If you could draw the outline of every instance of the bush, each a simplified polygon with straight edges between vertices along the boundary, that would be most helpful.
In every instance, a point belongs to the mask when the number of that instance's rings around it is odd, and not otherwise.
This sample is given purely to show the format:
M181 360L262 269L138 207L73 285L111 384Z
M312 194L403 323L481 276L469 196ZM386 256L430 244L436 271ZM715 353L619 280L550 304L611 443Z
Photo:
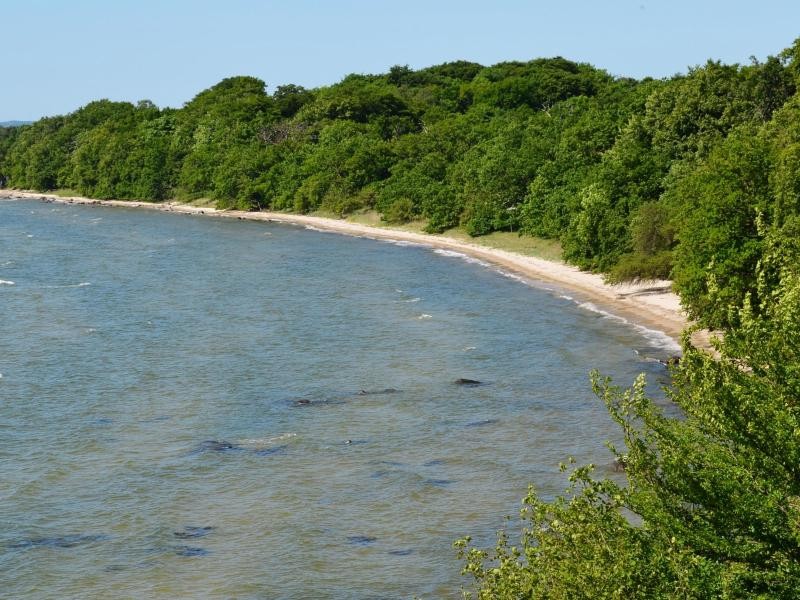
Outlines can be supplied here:
M604 276L607 283L616 284L625 282L650 281L664 279L669 279L672 268L672 251L666 250L655 254L633 253L623 255L615 266Z
M411 199L407 198L399 198L392 203L387 209L382 216L383 220L392 224L400 224L410 222L414 217L414 205Z

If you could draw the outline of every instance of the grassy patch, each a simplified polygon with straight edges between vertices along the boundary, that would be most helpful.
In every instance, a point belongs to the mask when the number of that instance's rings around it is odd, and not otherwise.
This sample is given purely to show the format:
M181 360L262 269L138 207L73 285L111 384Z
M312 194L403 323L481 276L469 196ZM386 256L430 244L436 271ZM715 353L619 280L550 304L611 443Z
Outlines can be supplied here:
M445 231L442 235L462 241L485 247L508 251L556 262L562 262L562 249L559 240L546 239L508 232L494 232L483 236L475 237L469 236L463 228L459 227Z
M472 237L467 234L464 228L458 227L443 232L442 236L477 245L511 252L557 262L562 262L562 249L559 241L540 238L508 232L497 232L477 237ZM362 211L348 216L346 220L350 222L377 227L393 229L417 233L425 233L424 229L427 224L425 220L418 220L403 224L391 225L381 220L380 215L375 211Z
M76 190L65 188L60 189L52 190L47 193L60 197L80 197L81 195Z

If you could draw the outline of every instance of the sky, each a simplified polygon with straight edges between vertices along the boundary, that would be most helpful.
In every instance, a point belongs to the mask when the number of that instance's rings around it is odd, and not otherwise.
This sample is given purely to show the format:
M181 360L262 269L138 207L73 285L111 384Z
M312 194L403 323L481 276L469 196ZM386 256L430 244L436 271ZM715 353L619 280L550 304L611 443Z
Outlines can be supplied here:
M68 113L95 99L136 101L147 98L160 106L180 107L199 92L232 75L252 75L266 81L268 91L289 82L311 88L334 83L350 73L382 73L397 64L418 68L463 59L487 65L502 61L558 56L589 63L619 76L666 78L712 59L745 65L753 55L761 61L789 46L800 34L800 0L787 0L415 0L0 0L0 120L34 120L44 116Z

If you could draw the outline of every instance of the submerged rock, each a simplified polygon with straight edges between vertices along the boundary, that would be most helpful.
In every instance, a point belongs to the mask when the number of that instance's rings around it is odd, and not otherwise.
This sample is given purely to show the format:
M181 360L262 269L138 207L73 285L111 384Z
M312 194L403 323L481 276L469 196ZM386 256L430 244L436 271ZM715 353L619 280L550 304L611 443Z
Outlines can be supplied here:
M205 526L201 527L193 526L185 526L182 530L173 532L174 536L180 539L188 539L204 537L214 530L214 526Z
M288 445L284 444L284 445L275 446L273 447L261 448L254 450L254 454L262 456L265 456L285 453L288 449Z
M378 390L368 390L362 389L356 394L360 396L369 395L382 395L398 393L401 391L394 388L385 388Z
M206 556L210 554L210 551L204 548L199 547L187 546L178 546L173 548L175 552L178 556L187 557L191 557Z
M485 420L480 420L467 423L464 427L471 428L480 427L495 424L499 422L498 419L483 419Z
M356 545L368 545L374 543L377 539L376 537L356 535L354 536L348 536L347 539L349 543Z
M20 549L36 547L67 548L72 548L81 545L110 539L109 536L102 534L74 534L62 536L30 538L11 543L9 547L15 549Z
M441 479L427 479L424 483L437 487L446 487L453 483L453 480Z
M675 355L669 357L666 359L659 359L659 362L666 366L676 366L680 364L681 358L680 356Z
M222 440L205 440L200 446L200 450L205 451L223 452L230 450L236 450L241 449L236 444Z

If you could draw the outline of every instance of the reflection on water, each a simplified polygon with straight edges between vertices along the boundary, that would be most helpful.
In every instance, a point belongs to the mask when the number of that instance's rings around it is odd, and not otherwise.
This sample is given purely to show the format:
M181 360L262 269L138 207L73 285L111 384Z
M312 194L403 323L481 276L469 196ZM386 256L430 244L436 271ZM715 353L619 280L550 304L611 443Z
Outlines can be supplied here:
M547 496L561 492L566 483L557 465L568 456L605 465L612 460L603 443L619 436L586 382L589 368L598 368L624 384L645 370L654 384L666 374L652 358L665 355L662 340L549 291L503 276L485 264L415 246L403 246L276 225L97 207L60 206L19 200L0 203L0 523L0 583L7 597L81 597L358 598L459 597L460 568L450 544L466 533L489 546L506 515L514 515L530 481Z

